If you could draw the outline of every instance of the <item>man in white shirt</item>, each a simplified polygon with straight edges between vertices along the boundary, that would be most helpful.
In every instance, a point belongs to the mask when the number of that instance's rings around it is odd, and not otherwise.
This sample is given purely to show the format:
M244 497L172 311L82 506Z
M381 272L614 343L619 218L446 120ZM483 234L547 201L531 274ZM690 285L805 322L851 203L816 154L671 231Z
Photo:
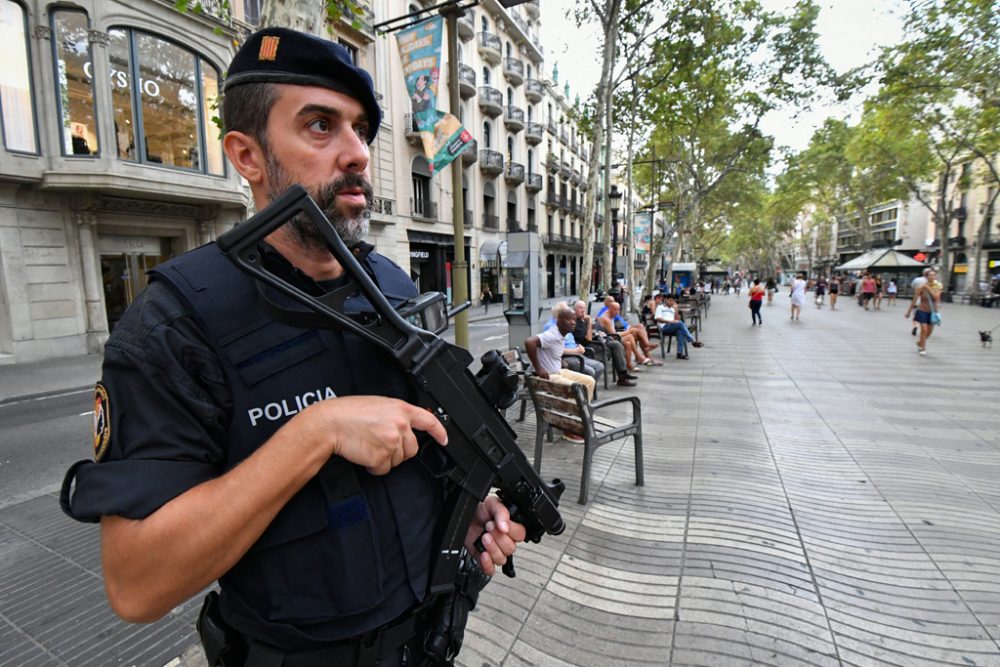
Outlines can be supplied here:
M562 357L565 347L565 335L573 330L577 321L574 311L566 307L558 312L556 326L525 340L525 348L529 358L538 376L560 384L580 383L586 387L589 399L593 397L596 380L589 375L562 368Z
M680 312L672 296L657 295L657 306L654 317L659 325L663 335L674 335L677 341L677 358L687 360L688 356L686 348L689 342L694 347L701 347L703 343L696 341L685 324L680 318Z

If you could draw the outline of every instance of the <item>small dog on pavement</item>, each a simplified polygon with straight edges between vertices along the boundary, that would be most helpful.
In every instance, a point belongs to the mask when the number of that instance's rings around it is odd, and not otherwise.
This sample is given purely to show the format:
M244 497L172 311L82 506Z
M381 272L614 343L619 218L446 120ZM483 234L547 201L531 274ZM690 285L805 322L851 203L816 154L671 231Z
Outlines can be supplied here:
M980 336L981 343L984 348L988 347L992 348L992 333L993 329L989 330L982 330L978 332Z

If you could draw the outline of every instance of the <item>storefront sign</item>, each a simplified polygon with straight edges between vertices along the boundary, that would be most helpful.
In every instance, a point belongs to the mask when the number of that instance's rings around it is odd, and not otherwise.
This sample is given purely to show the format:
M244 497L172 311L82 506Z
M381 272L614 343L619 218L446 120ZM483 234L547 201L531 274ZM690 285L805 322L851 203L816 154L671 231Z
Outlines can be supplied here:
M124 254L139 254L162 255L163 239L156 237L117 235L100 235L98 239L98 249L101 254L119 255Z
M955 264L953 271L954 273L963 274L968 272L968 265L964 263L959 264Z
M111 67L109 77L112 85L122 89L129 88L128 77L128 72ZM161 92L159 84L155 81L147 79L140 79L140 86L142 90L147 96L154 97L159 97ZM84 72L88 78L92 78L92 65L89 61L83 64Z
M430 258L430 255L428 251L420 250L411 250L410 255L411 259L421 259L425 260Z

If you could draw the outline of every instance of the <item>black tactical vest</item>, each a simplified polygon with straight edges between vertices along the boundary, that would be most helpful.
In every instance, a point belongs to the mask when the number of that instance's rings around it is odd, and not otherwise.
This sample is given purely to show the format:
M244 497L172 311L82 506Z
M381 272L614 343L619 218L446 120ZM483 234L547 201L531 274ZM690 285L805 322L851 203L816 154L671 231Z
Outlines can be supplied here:
M378 478L341 459L334 459L283 508L247 554L221 580L222 610L227 622L247 636L291 650L309 649L313 644L353 637L395 618L425 595L437 514L442 504L442 487L416 459L407 462ZM291 418L313 402L348 395L380 395L412 400L413 391L406 376L386 352L350 333L301 329L276 322L263 310L255 281L237 269L212 243L154 268L151 279L167 281L190 307L228 374L233 406L228 434L226 469L232 468L258 448ZM406 274L388 259L372 253L361 260L391 303L415 296L416 290ZM347 300L347 311L364 311L369 305L361 296Z

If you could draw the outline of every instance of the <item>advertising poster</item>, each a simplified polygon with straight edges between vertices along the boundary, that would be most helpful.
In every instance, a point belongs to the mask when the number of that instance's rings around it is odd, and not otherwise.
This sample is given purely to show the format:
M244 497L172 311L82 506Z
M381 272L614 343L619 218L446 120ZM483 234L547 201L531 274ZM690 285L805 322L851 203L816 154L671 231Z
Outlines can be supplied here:
M408 93L417 130L420 134L425 154L432 173L437 173L457 157L472 140L472 136L452 114L437 111L440 76L441 55L444 17L437 16L399 32L396 37Z
M633 237L635 250L637 254L649 254L651 247L651 212L647 211L640 211L635 213L634 220L634 233Z

